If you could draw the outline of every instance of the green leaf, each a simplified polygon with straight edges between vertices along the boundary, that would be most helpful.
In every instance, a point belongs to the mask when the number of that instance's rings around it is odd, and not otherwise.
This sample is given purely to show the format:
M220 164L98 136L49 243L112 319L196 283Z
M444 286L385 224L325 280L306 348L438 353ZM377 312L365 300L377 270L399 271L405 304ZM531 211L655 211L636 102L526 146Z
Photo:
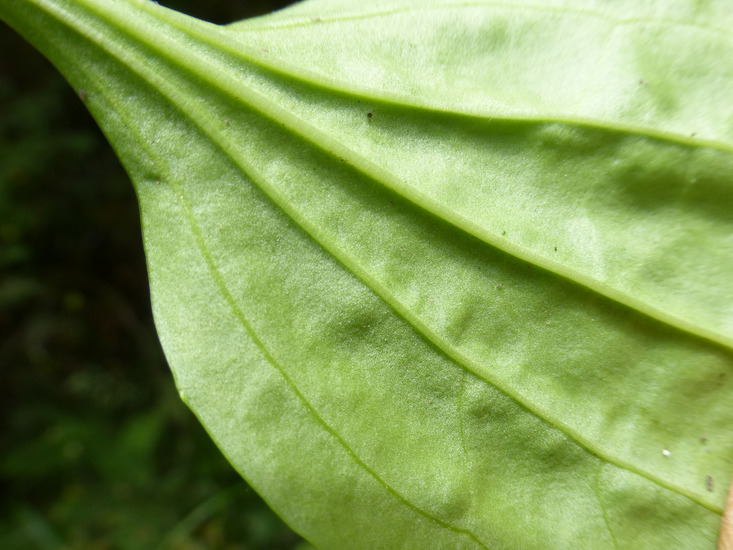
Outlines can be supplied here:
M221 27L188 18L145 0L0 0L0 15L45 53L75 86L123 161L139 195L157 328L181 394L234 465L290 525L319 548L714 548L733 463L733 74L732 12L726 2L553 0L540 5L526 3L309 0L269 16Z

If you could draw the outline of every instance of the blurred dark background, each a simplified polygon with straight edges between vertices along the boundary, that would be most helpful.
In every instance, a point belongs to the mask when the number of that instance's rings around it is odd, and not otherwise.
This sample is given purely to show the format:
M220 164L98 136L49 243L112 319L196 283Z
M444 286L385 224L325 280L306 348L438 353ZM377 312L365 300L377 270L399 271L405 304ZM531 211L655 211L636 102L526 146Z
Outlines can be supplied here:
M80 100L49 63L6 26L0 23L0 549L290 549L305 546L233 470L177 395L153 327L137 207L131 184ZM161 4L213 22L225 23L282 8L288 0L160 0Z

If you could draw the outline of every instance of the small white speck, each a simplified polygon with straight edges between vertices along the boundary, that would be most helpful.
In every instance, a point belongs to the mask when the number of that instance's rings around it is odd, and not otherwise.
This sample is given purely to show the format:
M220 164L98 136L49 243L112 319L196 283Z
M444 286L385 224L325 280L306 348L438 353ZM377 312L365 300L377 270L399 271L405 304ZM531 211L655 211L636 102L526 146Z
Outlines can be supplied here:
M663 448L662 453L665 457L669 457L671 454L670 450L664 449Z

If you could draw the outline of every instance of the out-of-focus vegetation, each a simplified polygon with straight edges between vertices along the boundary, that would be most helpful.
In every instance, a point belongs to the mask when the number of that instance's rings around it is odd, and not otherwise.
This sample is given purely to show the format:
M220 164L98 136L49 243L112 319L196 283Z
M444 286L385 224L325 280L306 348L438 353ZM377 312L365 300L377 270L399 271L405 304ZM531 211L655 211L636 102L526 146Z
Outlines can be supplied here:
M160 549L286 549L302 544L228 464L177 395L153 328L136 201L131 184L83 105L52 67L7 27L0 26L0 59L0 379L0 548ZM170 0L165 5L214 22L225 22L276 9L288 2L272 0Z

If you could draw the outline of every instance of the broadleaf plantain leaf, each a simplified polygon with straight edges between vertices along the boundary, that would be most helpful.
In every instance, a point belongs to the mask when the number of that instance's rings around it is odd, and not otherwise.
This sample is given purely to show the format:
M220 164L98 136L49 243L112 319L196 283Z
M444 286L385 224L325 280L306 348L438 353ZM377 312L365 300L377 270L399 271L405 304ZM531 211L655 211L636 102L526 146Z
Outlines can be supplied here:
M49 57L78 90L128 169L140 201L156 325L181 394L233 464L292 527L320 548L714 548L733 465L733 40L733 13L725 2L552 0L537 6L523 0L502 2L309 0L275 14L222 27L196 20L144 0L0 0L0 15Z

